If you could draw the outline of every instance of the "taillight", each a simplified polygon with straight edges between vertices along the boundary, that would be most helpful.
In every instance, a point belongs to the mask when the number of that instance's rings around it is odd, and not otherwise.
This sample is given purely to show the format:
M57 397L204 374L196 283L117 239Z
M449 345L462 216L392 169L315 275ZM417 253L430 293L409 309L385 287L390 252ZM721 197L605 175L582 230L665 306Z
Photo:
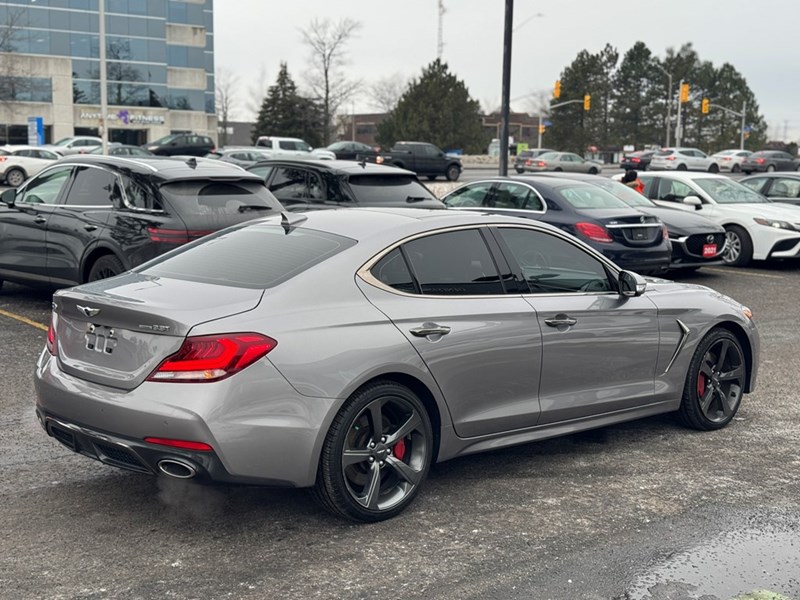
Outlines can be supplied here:
M0 156L0 162L4 162L6 161L8 157L6 156Z
M608 231L602 226L592 223L584 222L576 223L576 227L579 232L587 238L593 241L606 243L613 242L613 240Z
M264 356L277 346L277 341L264 335L253 333L238 333L221 335L187 337L178 351L163 361L148 379L152 381L183 382L211 382L226 378L244 369Z
M676 157L674 156L669 156L665 158L667 159L666 160L672 161L676 160Z
M51 312L51 318L47 332L46 347L48 351L51 355L56 356L57 354L57 343L55 327L55 314Z
M763 158L759 158L755 159L755 162L759 164L763 164L765 161L765 159Z
M166 446L195 451L213 451L212 447L206 443L200 442L181 440L176 440L164 438L151 437L147 437L143 440L148 443Z
M531 166L532 165L532 161L529 159L528 158L525 162L526 167L527 166Z
M384 162L384 158L381 156L377 156L375 160L376 164L381 164Z
M541 167L545 167L547 166L546 162L542 161L537 161L536 166Z
M668 240L670 239L670 236L669 231L666 225L662 225L662 233L663 239Z
M640 159L637 157L633 157L629 159L632 161L630 162L636 163L640 162Z
M212 230L194 230L170 229L155 227L148 227L147 231L151 241L165 243L180 245L212 233Z

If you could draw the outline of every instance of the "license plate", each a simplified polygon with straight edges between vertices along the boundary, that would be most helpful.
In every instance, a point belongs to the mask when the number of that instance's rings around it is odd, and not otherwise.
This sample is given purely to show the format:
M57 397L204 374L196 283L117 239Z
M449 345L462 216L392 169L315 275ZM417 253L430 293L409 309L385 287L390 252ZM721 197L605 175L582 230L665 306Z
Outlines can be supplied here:
M704 244L703 246L702 255L704 258L708 258L713 257L717 254L717 244Z

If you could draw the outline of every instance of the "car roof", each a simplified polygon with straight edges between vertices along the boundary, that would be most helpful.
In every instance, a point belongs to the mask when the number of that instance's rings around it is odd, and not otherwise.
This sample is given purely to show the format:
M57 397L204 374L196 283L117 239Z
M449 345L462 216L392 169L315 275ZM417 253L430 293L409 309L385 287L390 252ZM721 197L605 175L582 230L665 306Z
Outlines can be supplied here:
M698 179L722 179L730 181L734 181L731 178L724 175L715 174L704 172L688 172L684 171L678 172L652 171L640 172L638 177L658 177L692 181Z
M284 165L293 166L312 166L316 169L342 175L361 174L386 174L395 175L399 174L416 176L414 172L389 165L380 165L365 161L343 160L310 159L302 158L294 159L283 158L260 160L249 168Z
M573 178L569 175L564 175L560 177L553 175L536 173L516 176L496 176L484 178L464 183L466 185L483 182L511 182L533 184L539 185L556 189L569 186L572 187L576 184L588 186L588 184ZM599 177L595 175L587 175L590 177Z
M219 178L244 179L263 182L263 178L248 172L233 164L215 160L199 159L192 157L185 159L177 159L173 157L94 155L84 154L76 156L66 156L55 164L90 164L121 169L165 181L172 181L203 178Z

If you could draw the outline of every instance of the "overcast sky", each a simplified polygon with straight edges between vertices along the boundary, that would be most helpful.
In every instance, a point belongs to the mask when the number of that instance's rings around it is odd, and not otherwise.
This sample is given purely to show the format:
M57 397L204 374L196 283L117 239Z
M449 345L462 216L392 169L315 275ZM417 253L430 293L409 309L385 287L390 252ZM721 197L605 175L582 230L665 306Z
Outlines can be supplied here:
M515 0L511 98L514 110L530 110L529 95L542 91L549 93L555 80L581 49L596 53L608 42L617 48L621 57L639 39L661 58L667 49L691 41L702 60L710 60L717 67L728 61L746 78L770 127L770 138L800 140L800 62L797 57L800 0L642 0L635 2L584 0ZM362 23L358 33L347 46L348 72L365 85L348 110L373 111L366 88L372 82L397 74L408 78L416 76L437 54L438 0L215 0L215 67L229 69L239 78L240 118L248 118L254 90L274 84L281 61L287 61L289 72L302 89L309 55L300 33L313 18L354 19ZM443 19L444 59L482 106L500 106L501 86L504 0L444 0L446 12Z

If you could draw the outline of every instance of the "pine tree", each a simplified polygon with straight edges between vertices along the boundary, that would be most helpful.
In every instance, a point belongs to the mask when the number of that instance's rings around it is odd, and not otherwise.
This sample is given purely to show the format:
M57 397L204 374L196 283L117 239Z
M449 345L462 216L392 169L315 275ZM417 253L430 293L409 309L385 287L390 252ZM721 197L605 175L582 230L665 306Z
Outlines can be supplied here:
M385 146L391 146L398 140L409 140L430 142L444 149L461 149L468 153L484 152L491 136L485 132L481 124L481 111L479 101L472 99L464 82L448 71L448 65L438 59L424 68L419 79L412 80L393 111L378 127L377 142Z

